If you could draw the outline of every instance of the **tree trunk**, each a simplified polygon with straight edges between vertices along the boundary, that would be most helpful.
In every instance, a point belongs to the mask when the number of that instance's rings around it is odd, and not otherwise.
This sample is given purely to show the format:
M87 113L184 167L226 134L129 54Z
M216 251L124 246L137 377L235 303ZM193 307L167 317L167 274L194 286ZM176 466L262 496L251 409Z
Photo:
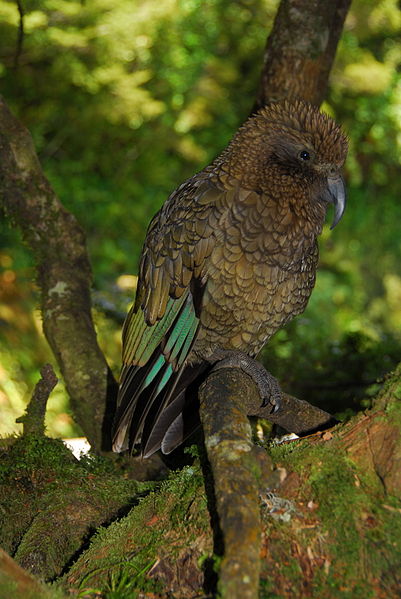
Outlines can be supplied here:
M21 228L24 239L31 248L37 264L37 279L41 291L43 326L46 337L57 359L69 393L74 417L94 449L109 448L110 425L116 384L97 342L91 314L90 289L92 278L84 234L76 220L60 203L42 171L29 133L8 110L4 101L0 96L0 172L1 206L6 215Z
M254 108L256 110L270 101L288 98L299 98L319 106L325 98L330 72L351 0L281 0L272 31L267 42L260 86Z

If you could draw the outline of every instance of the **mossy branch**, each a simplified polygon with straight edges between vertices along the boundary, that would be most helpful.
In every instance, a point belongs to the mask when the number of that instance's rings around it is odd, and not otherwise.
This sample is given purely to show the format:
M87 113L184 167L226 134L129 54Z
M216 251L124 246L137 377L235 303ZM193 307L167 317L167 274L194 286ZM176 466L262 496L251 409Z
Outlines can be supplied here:
M258 595L260 564L260 523L257 479L255 475L257 463L252 454L252 433L249 421L241 405L241 398L244 392L247 393L249 377L243 375L239 369L222 369L216 372L212 372L200 390L200 414L204 433L206 450L212 471L217 510L223 538L224 552L219 574L219 591L223 599L256 599Z
M90 287L92 277L83 231L73 216L65 210L53 191L40 166L30 134L10 112L4 100L0 97L0 205L7 216L21 229L24 239L31 248L37 263L37 278L42 294L42 311L44 331L48 341L57 359L71 399L74 416L93 447L107 449L112 407L115 392L115 382L97 342L91 314Z
M290 396L284 396L282 408L275 414L270 414L268 408L260 408L261 402L257 388L250 377L237 368L226 368L211 373L200 389L200 413L204 434L207 453L213 475L216 504L223 540L224 550L219 579L219 591L223 599L256 599L258 595L260 564L260 524L259 493L260 483L270 469L270 461L264 452L258 453L252 442L252 430L247 415L259 415L277 423L292 432L303 433L326 428L336 422L328 413Z

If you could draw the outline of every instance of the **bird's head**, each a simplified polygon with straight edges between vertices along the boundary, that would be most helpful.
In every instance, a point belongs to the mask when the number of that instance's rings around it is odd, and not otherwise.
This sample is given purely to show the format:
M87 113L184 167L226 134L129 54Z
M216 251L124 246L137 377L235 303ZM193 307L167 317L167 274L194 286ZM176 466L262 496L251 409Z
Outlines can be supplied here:
M348 144L346 136L332 118L315 107L302 101L285 101L271 104L263 108L254 116L250 118L239 132L250 151L250 172L257 172L267 181L275 180L289 191L294 184L305 190L305 194L322 204L333 203L335 210L332 228L338 223L345 209L346 194L341 172L347 154Z

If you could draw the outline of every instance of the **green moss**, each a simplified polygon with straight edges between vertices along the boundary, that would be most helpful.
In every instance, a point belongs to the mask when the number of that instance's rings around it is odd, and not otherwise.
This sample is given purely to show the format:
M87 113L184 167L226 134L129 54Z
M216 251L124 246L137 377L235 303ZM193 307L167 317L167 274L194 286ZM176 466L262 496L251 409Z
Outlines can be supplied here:
M355 594L357 589L351 583L360 579L360 567L364 542L359 531L362 511L369 509L368 499L361 486L354 467L344 456L327 448L322 448L319 452L320 461L312 466L309 482L314 493L315 501L319 504L318 512L324 528L329 532L330 538L329 544L334 563L333 568L337 575L341 572L338 580L332 580L333 586L338 589L344 585L344 579L352 588ZM368 584L363 580L361 586L367 596Z
M75 463L75 460L70 452L59 439L51 439L40 435L30 434L17 439L3 459L0 464L0 482L3 482L11 476L16 477L30 476L40 468L42 470L58 472L62 471L65 475L67 465Z
M366 548L366 540L361 531L364 514L369 513L373 500L379 491L376 479L358 471L356 467L340 449L334 441L333 443L309 447L302 452L302 471L308 470L307 485L311 488L313 499L318 505L317 512L326 535L331 565L327 574L318 571L314 584L317 589L316 597L326 589L331 588L332 597L371 597L373 592L370 581L361 577L361 565ZM295 466L299 465L300 454L296 456Z
M391 421L401 432L401 384L400 382L401 374L400 370L399 370L393 383L390 387L389 390L390 399L387 403L385 407L386 415L391 417Z
M388 589L388 596L392 596L395 589L401 589L401 574L399 566L401 562L401 503L400 499L392 498L388 498L385 503L379 505L372 511L373 525L367 528L365 532L366 541L368 549L366 553L370 571L376 578L381 580L384 588Z
M309 574L309 595L321 599L365 599L377 596L377 587L387 589L389 596L394 596L395 589L401 588L401 575L398 570L401 559L401 503L399 499L388 497L381 481L374 471L361 470L341 448L340 443L334 438L326 444L313 444L303 441L272 447L269 452L275 462L285 467L289 472L296 471L299 475L301 488L296 491L297 501L312 500L317 505L316 514L318 518L310 531L302 529L302 514L300 524L293 520L287 523L266 520L269 549L273 560L280 562L279 579L262 585L260 597L274 597L273 589L284 579L286 587L295 596L302 591L301 585L306 583L305 572L299 571L299 564L307 558L308 548L315 546L317 537L320 555L326 560L326 567L315 565ZM291 543L297 544L297 557L289 558ZM361 577L361 570L367 573ZM391 408L399 411L399 406Z
M195 465L173 473L161 486L159 490L151 493L132 509L128 516L104 529L100 529L94 537L88 550L81 557L64 579L64 584L70 585L72 579L82 592L88 588L96 588L108 598L116 597L120 599L120 595L112 594L112 585L124 587L123 596L135 597L139 590L156 592L160 590L160 582L146 576L157 560L173 561L203 534L209 536L209 521L202 477L199 466ZM202 551L197 558L204 557L207 552Z
M384 385L380 393L375 402L379 408L383 407L386 413L396 419L397 426L401 427L401 363L395 370L386 376Z
M277 444L271 443L268 447L268 451L274 463L279 463L284 465L287 463L296 469L298 466L303 464L303 457L305 453L309 451L310 445L307 439L302 439L300 440L295 440L288 443Z
M48 586L43 584L33 588L26 588L25 586L21 589L18 588L15 582L6 577L3 573L0 572L0 599L65 599L66 596L62 590L52 586Z
M0 483L0 543L19 563L47 580L54 579L87 542L94 529L115 519L121 511L125 512L138 502L139 497L150 491L155 485L128 480L112 472L113 463L105 458L89 457L79 463L61 441L33 435L18 438L10 449L4 452L4 458L1 462Z

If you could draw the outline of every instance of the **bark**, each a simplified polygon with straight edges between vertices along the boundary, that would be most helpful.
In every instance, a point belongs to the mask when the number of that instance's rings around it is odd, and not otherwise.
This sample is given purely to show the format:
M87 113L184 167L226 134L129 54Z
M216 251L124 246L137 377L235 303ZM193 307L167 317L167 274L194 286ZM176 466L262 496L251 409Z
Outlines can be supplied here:
M23 422L23 435L32 434L44 435L45 431L45 417L47 402L50 394L57 384L58 380L51 365L47 364L40 370L41 378L35 387L35 390L29 403L25 414L17 419L16 422Z
M2 98L0 98L0 173L1 205L5 213L21 229L24 239L31 248L37 263L37 278L41 292L43 325L46 337L56 357L67 386L75 419L94 448L109 448L108 432L114 393L114 380L97 342L91 314L90 291L92 276L87 254L84 234L76 220L60 203L41 169L30 134L12 115Z
M352 0L281 0L272 31L268 39L265 54L260 86L254 109L256 110L270 101L288 98L299 98L319 106L325 98L329 76L344 22Z

